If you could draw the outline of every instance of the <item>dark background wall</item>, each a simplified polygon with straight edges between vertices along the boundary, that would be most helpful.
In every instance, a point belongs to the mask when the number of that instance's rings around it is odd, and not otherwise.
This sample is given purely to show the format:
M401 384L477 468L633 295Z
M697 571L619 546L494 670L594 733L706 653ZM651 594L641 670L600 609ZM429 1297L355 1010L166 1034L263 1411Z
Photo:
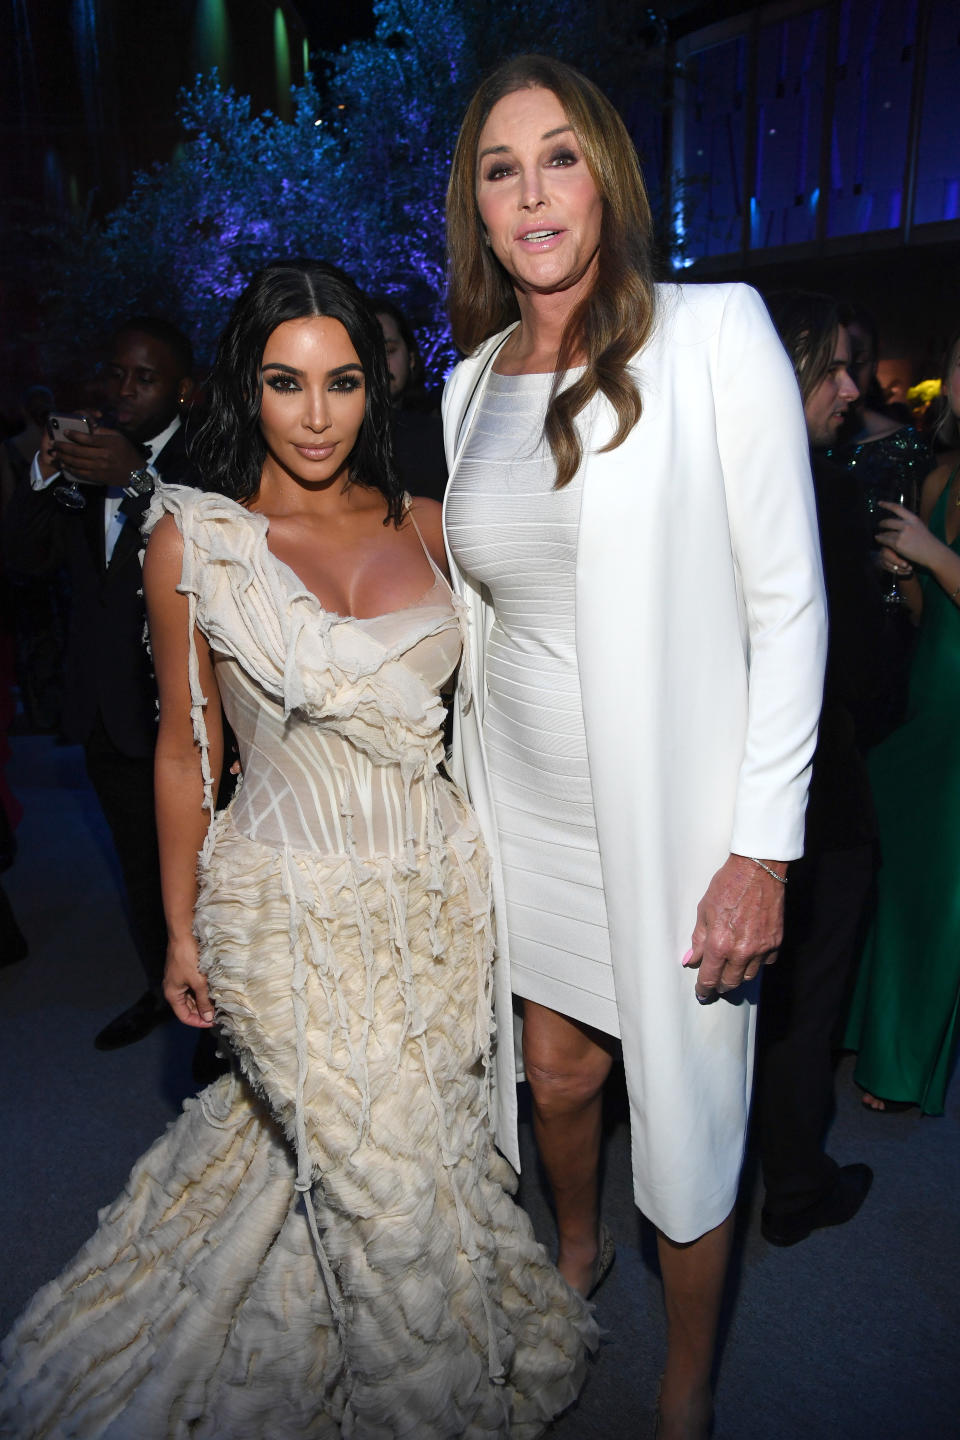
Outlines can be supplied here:
M342 46L370 48L370 68L353 67L368 91L403 69L412 74L413 47L433 45L437 83L450 84L436 30L466 16L486 47L483 59L462 47L448 62L464 72L538 41L558 46L599 78L620 108L640 150L659 220L666 269L687 280L745 279L763 289L797 285L828 290L876 312L885 358L906 367L912 380L934 373L941 347L960 314L960 161L955 112L960 86L960 11L955 0L783 0L775 5L664 0L651 9L629 0L560 0L540 8L554 29L537 28L537 0L505 6L497 0L390 0L373 13L372 0L331 5L325 0L147 0L135 6L116 0L3 0L15 44L0 48L0 301L6 318L0 342L0 408L6 408L41 360L52 289L48 258L68 225L96 226L126 200L136 172L173 161L186 140L175 113L179 89L216 64L223 81L250 98L251 114L290 115L289 87L312 75L321 106L333 111L334 53ZM359 170L338 197L346 227L361 195L398 180L388 166L372 180ZM442 328L442 223L429 213L438 279L423 323ZM384 90L382 132L409 125L414 105L402 113ZM440 173L450 137L434 130L423 138ZM457 119L452 103L444 113L452 135ZM336 97L368 105L371 94ZM403 19L408 41L393 33Z

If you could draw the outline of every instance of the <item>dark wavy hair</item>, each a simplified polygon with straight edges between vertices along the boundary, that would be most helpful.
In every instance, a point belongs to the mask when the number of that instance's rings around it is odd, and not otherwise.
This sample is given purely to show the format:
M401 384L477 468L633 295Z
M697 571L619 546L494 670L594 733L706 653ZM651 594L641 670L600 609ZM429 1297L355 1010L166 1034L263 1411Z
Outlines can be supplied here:
M596 284L567 317L543 431L557 465L556 488L569 484L581 462L581 442L574 422L599 390L617 413L617 430L603 450L620 447L641 417L642 399L628 363L648 341L654 327L656 300L651 213L636 151L625 125L613 105L589 79L561 61L544 55L521 55L501 65L482 82L468 106L456 144L448 187L446 220L449 261L448 307L455 344L469 355L486 339L520 317L512 280L487 245L476 199L478 139L494 106L506 96L526 88L542 88L556 95L576 136L603 203ZM586 361L583 375L562 391L563 373L582 358Z
M764 297L768 312L794 368L804 405L826 376L832 363L838 330L844 322L844 309L833 297L817 292L795 290L774 292Z
M188 441L189 452L205 487L241 502L257 496L267 449L259 425L262 394L261 362L269 335L286 321L313 316L330 317L343 325L362 365L365 382L365 411L357 441L349 460L349 482L380 490L387 502L387 523L399 524L402 517L402 489L395 467L390 419L389 382L382 330L364 295L346 273L330 263L306 258L275 260L255 274L234 305L231 317L219 340L215 363L209 380L206 416Z

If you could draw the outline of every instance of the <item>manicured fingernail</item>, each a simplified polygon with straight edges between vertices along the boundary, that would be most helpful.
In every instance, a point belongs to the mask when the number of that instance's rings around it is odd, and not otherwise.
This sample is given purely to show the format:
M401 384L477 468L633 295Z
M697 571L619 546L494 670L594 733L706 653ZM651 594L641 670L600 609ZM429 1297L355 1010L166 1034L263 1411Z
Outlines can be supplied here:
M686 951L681 960L681 966L687 966L693 956L693 952L692 947Z
M715 992L706 995L702 995L695 990L695 994L697 1001L700 1005L705 1005L712 1004L717 998L717 993Z

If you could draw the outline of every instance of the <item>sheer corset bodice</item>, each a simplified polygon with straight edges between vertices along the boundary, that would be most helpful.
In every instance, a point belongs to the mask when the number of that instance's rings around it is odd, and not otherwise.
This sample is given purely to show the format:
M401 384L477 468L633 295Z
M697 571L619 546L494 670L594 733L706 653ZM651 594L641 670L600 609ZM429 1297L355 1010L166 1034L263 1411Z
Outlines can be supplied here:
M264 690L235 658L222 653L216 657L216 677L227 718L237 738L244 781L232 808L233 825L241 834L265 844L329 854L354 854L359 858L400 853L411 842L418 851L428 846L431 813L437 807L444 830L455 817L447 786L434 786L435 764L423 764L404 779L395 767L352 739L349 717L307 719L297 712L285 716L283 704ZM460 638L449 591L439 576L431 590L413 606L375 618L342 620L391 653L401 648L399 662L436 694L449 682L460 656Z
M175 515L185 544L180 589L190 601L191 634L200 630L210 647L225 713L238 740L244 782L230 809L230 823L239 834L270 846L362 860L384 855L407 867L417 849L434 849L454 816L463 817L463 802L437 770L443 755L444 706L439 693L458 665L465 631L460 604L424 547L434 582L411 606L363 619L327 612L292 569L269 551L269 519L221 496L168 486L155 499L148 528L166 508ZM207 763L206 706L194 651L190 672L193 723L203 762L208 808L212 811L212 777Z

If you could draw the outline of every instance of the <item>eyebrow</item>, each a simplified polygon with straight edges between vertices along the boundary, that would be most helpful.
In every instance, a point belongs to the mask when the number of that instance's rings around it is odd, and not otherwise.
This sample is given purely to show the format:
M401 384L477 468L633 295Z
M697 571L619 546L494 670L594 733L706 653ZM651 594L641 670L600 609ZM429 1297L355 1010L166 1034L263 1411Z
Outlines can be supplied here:
M503 145L489 147L478 154L478 163L488 155L507 153L511 147ZM541 137L542 142L548 140L558 135L572 131L572 127L568 124L545 132Z
M268 362L261 367L261 374L269 370L274 370L297 377L302 377L307 372L281 362ZM340 366L335 367L327 372L327 376L337 376L346 373L359 371L362 375L363 371L362 365L358 362L348 362Z

